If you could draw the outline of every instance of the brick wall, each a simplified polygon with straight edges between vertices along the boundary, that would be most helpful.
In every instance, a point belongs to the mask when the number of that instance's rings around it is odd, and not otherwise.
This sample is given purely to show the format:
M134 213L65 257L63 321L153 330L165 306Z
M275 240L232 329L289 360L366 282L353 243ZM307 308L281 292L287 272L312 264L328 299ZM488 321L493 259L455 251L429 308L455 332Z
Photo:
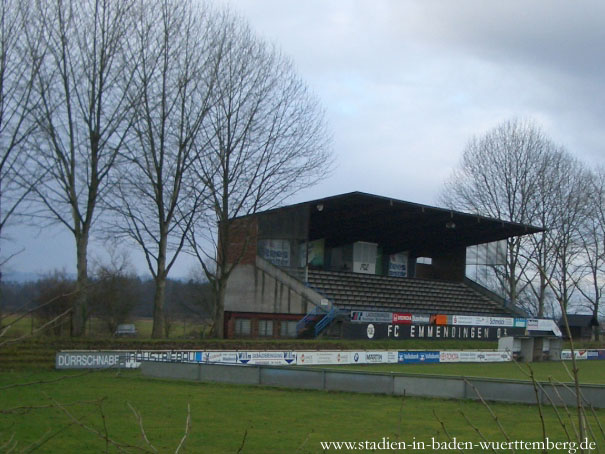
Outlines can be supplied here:
M227 263L235 263L239 260L238 264L254 264L256 260L257 248L258 226L258 222L255 216L232 220L229 231L229 243L227 251Z

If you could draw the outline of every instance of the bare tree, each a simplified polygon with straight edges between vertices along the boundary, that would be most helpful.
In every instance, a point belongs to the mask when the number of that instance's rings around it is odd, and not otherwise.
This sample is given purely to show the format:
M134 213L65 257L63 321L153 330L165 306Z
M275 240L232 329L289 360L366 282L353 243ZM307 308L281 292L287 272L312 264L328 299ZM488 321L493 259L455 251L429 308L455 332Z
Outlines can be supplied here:
M88 247L92 227L99 212L98 201L108 188L108 178L124 142L130 119L127 91L130 82L132 62L127 59L125 53L134 1L88 0L61 0L50 2L39 0L35 4L31 30L40 30L45 56L33 85L34 93L41 101L35 112L36 122L40 132L29 144L35 151L30 180L45 172L45 178L34 190L41 208L37 215L51 222L59 222L74 235L77 258L77 293L72 314L72 335L77 336L84 334L87 313Z
M555 146L534 123L517 119L505 122L481 136L471 139L464 151L461 162L445 186L440 196L440 202L449 207L517 223L532 223L536 221L535 200L540 195L539 176L545 157L555 150ZM513 305L518 303L519 295L525 292L528 282L524 277L527 272L528 261L524 257L523 250L529 239L520 236L507 239L507 256L506 265L502 271L496 268L499 285Z
M605 169L601 168L591 175L588 195L588 207L580 230L581 264L586 274L577 283L577 287L584 299L587 307L592 313L594 319L598 320L601 303L605 288ZM593 338L599 341L599 326L593 326Z
M14 216L35 182L24 180L22 176L27 162L26 149L23 144L35 128L31 118L31 111L37 100L33 93L32 87L41 59L40 40L34 39L28 47L27 37L34 38L34 30L29 34L24 33L25 28L30 27L29 18L31 1L1 0L0 5L0 241L4 240L5 227ZM0 267L4 265L11 257L0 257ZM2 323L2 300L0 296L0 326ZM29 55L30 59L25 59L23 55Z
M203 182L193 180L190 169L197 154L202 123L208 111L209 96L213 78L212 69L209 65L209 50L213 45L205 12L191 2L178 0L143 4L138 20L136 40L133 40L133 59L139 62L130 92L133 106L133 125L127 147L126 159L117 175L115 211L119 214L114 231L130 238L141 248L155 282L152 337L157 338L165 335L164 301L167 276L185 243L185 237L199 212L203 193Z
M127 322L137 302L138 296L138 287L140 282L133 270L132 265L127 254L113 245L109 245L108 249L109 255L109 261L96 264L94 274L94 283L89 294L90 312L101 319L104 323L109 333L113 334L119 324Z
M551 156L548 162L548 170L544 172L549 184L543 189L549 200L546 209L548 216L547 230L543 234L545 246L544 250L549 252L545 259L541 258L536 259L535 252L530 258L554 294L562 311L566 312L572 296L583 273L581 262L582 248L582 226L589 211L589 205L590 176L585 167L582 163L562 150ZM542 260L546 264L544 269L541 264Z
M223 338L224 299L227 280L248 246L249 233L246 221L238 221L240 242L236 246L231 240L235 218L253 214L260 210L276 206L294 193L315 183L329 172L331 160L323 112L318 103L295 72L292 63L272 46L256 38L243 20L224 11L216 20L215 29L218 34L214 57L217 78L212 91L211 110L204 124L202 144L207 144L200 152L195 168L197 179L207 187L206 221L197 223L189 236L190 245L212 286L215 299L214 334Z

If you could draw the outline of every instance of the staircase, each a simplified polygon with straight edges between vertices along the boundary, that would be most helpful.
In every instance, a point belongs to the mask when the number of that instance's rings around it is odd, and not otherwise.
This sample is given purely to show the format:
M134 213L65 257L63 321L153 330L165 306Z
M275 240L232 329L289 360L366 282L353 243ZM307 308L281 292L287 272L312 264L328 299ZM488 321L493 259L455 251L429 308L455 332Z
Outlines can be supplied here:
M313 338L319 335L324 329L328 327L335 318L337 313L337 308L333 306L328 310L325 309L320 306L317 306L297 323L297 338Z

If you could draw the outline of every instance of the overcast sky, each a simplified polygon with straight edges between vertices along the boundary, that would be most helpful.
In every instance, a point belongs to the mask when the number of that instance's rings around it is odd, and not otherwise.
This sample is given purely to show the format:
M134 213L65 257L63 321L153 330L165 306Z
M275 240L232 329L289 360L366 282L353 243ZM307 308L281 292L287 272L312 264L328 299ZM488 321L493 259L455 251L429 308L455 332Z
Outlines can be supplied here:
M460 0L219 0L244 17L259 36L278 46L296 64L299 74L323 103L332 135L337 168L331 178L299 194L291 201L296 202L358 190L433 205L446 178L457 164L468 138L481 134L506 119L519 117L536 121L552 139L591 165L605 164L605 2L557 0L512 1ZM17 226L8 232L10 239L2 248L2 255L24 249L5 269L41 273L57 268L75 272L75 250L72 237L59 228L39 232ZM184 259L173 269L173 277L187 276L193 262ZM143 261L134 251L131 258L140 274L146 273ZM91 257L100 256L103 245L93 243Z

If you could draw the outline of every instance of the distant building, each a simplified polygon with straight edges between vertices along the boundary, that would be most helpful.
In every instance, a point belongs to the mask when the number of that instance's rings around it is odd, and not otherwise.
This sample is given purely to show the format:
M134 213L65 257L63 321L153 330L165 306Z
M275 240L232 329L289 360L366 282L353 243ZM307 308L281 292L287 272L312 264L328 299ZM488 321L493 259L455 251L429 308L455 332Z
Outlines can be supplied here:
M572 338L575 339L592 339L593 327L599 326L598 320L591 314L567 314L568 322ZM564 323L563 317L559 321L559 326L563 334L564 339L569 337Z
M225 332L228 337L294 337L298 335L313 335L359 316L371 321L372 317L400 317L403 322L430 323L447 314L475 316L512 317L521 315L515 307L466 276L467 248L486 244L485 253L504 257L501 239L538 232L539 228L358 192L354 192L283 207L235 219L231 229L231 240L227 260L233 262L235 257L242 258L228 281L225 303Z

